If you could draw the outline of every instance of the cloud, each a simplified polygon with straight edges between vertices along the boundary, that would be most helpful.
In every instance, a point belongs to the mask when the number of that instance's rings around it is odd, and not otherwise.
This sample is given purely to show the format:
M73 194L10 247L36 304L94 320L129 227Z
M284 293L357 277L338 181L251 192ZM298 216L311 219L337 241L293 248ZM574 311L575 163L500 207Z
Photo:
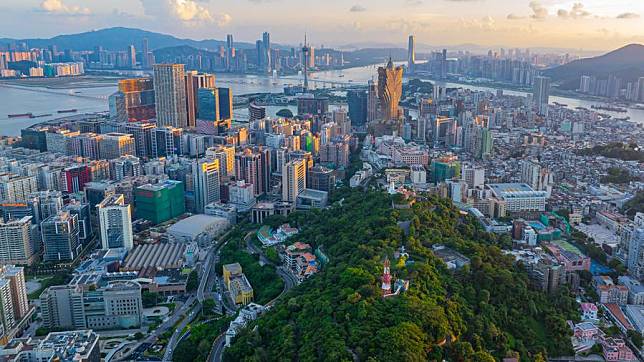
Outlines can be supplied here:
M627 12L625 13L620 14L615 18L620 19L639 19L640 17L640 15L636 13L631 12Z
M214 14L206 6L199 4L207 1L183 0L140 0L143 7L145 15L156 18L173 18L187 24L196 23L212 23L216 24L220 27L226 26L232 21L232 17L228 13Z
M533 13L530 17L534 19L541 20L545 19L548 15L548 10L538 1L531 1L528 6L532 9Z
M364 6L357 4L355 5L354 5L348 10L351 12L363 12L367 10Z
M40 5L40 9L46 12L51 13L70 15L91 15L91 10L86 7L82 7L74 5L70 6L65 4L62 0L43 0Z
M576 19L583 18L587 17L591 15L591 13L587 11L582 3L574 3L571 10L559 9L556 15L560 18L567 19Z
M507 15L507 19L512 20L517 20L524 19L527 17L518 15L513 13L512 13Z
M232 21L232 16L229 14L225 13L217 16L216 22L219 27L223 27L227 25Z

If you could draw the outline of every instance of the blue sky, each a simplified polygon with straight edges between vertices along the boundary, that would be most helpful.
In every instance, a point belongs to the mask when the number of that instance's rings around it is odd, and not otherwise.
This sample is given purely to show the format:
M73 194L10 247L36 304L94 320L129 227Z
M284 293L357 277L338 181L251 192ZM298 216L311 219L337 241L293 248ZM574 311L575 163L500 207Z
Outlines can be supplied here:
M644 43L644 0L539 0L244 0L1 0L0 5L0 37L48 37L62 33L71 33L114 26L127 26L168 33L181 37L223 39L227 33L232 33L238 41L255 41L263 31L270 31L275 42L293 44L300 42L303 32L309 33L315 45L336 45L371 42L405 44L407 35L414 33L421 44L450 45L472 43L486 46L531 47L540 46L603 50L634 42Z

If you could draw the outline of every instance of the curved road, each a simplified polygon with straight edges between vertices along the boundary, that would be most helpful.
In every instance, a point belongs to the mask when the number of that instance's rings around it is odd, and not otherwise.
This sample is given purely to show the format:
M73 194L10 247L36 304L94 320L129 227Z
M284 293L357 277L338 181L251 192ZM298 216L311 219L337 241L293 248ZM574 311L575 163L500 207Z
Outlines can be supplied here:
M267 308L273 305L294 286L297 285L297 281L293 275L287 271L281 266L275 266L277 274L284 280L284 289L277 297L266 304ZM221 362L226 339L226 334L222 332L213 342L212 348L207 360L209 362ZM275 265L267 259L262 250L256 247L250 240L250 237L257 231L250 231L245 235L244 240L250 253L259 255L262 262L268 265Z

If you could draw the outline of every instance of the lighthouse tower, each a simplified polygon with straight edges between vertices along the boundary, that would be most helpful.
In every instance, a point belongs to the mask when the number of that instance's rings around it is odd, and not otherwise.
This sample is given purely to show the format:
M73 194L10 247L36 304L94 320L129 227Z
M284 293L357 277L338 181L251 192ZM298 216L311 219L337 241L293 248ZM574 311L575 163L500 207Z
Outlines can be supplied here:
M384 262L384 266L382 278L382 287L383 297L388 295L391 294L391 282L390 267L390 263L388 258L386 258Z

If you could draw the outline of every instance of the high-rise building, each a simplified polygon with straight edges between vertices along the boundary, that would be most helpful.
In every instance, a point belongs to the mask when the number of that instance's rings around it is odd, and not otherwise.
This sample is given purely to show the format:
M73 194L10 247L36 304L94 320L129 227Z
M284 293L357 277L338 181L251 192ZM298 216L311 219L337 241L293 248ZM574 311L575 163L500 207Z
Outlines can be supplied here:
M379 107L378 94L378 87L377 83L372 80L368 81L367 98L367 123L371 123L378 120Z
M135 155L136 153L134 138L130 134L118 133L115 132L102 135L103 137L99 145L100 158L110 160L126 155Z
M11 219L6 221L0 220L0 264L8 264L31 265L34 259L30 234L32 227L32 216L25 216L19 219Z
M273 68L273 63L271 57L271 46L270 35L267 31L262 34L262 46L263 44L262 55L263 60L262 64L266 73L270 72Z
M131 209L130 205L125 203L124 194L116 194L105 199L97 206L100 224L101 242L103 249L118 248L124 248L128 250L133 249L133 239Z
M637 90L638 97L640 102L644 102L644 77L640 77L638 80L638 87L637 85L638 92Z
M542 115L547 115L548 105L549 101L550 87L550 78L548 77L538 76L534 78L533 95L533 100L539 114Z
M9 173L2 173L0 176L0 200L6 202L17 202L26 200L29 194L38 190L37 180L36 176L21 176Z
M249 122L251 123L258 120L262 120L266 118L266 108L257 105L253 102L249 102Z
M468 188L474 188L483 187L485 180L485 168L469 165L463 167L461 179L467 184Z
M357 127L363 126L367 123L368 105L368 98L367 93L363 90L351 90L347 92L347 98L349 113L349 117L353 125Z
M8 281L11 298L11 311L16 322L18 322L28 314L29 310L29 302L27 294L25 275L23 267L18 267L11 265L0 266L0 280ZM4 310L5 310L4 305L5 300L2 300Z
M138 187L135 191L135 203L136 205L135 214L137 218L148 220L154 224L158 224L179 216L185 213L185 204L184 183L179 181L171 180L167 180L158 184L149 184Z
M217 202L221 200L220 193L220 164L218 159L201 159L193 163L192 167L193 183L195 199L195 208L197 213L203 213L205 206L213 202Z
M402 93L403 69L401 66L395 67L392 60L390 59L386 66L387 67L378 67L378 96L382 114L381 115L381 120L391 120L399 118L399 104Z
M220 172L221 176L235 176L235 146L231 145L219 145L218 147L211 148L206 151L206 157L211 157L215 158L219 160L220 166Z
M170 126L184 128L188 126L188 120L186 102L186 92L184 68L184 64L156 64L153 66L154 78L154 85L156 104L157 125L162 126Z
M413 73L415 69L416 54L415 53L415 38L414 34L409 36L408 47L408 67L407 65L408 72Z
M181 140L183 132L182 129L168 126L163 127L157 127L152 133L152 153L154 158L167 157L174 155L178 155L183 153Z
M77 165L71 166L64 169L62 176L64 181L63 190L68 193L74 193L79 192L83 190L85 184L91 181L91 168L84 164L79 164Z
M328 168L319 165L313 167L307 171L307 188L317 190L323 191L330 192L335 188L336 180L335 172Z
M226 43L226 70L228 71L232 71L233 69L233 62L235 55L235 50L234 46L233 35L228 33Z
M136 68L137 61L136 58L136 50L134 46L135 45L129 45L128 48L127 52L128 60L128 64L131 69Z
M52 329L73 329L77 330L89 328L100 330L137 328L142 324L143 314L141 285L133 281L104 281L103 277L87 278L87 275L80 275L78 279L74 280L68 285L60 285L47 288L40 297L43 326ZM86 285L82 283L83 278L89 280Z
M152 135L157 126L153 123L137 122L133 122L127 124L125 129L127 134L131 134L134 140L136 156L145 159L152 158L154 154L152 147Z
M212 74L199 73L195 71L190 71L185 74L186 98L186 103L188 127L195 127L197 118L199 113L199 95L198 93L200 88L215 88L215 76Z
M446 180L454 178L460 178L460 171L461 169L460 164L457 160L453 159L440 159L436 160L433 160L431 164L431 177L433 182L437 184Z
M91 214L90 207L89 203L83 203L76 201L68 204L62 209L68 212L72 215L76 215L78 220L79 230L79 239L82 244L86 244L93 239L93 233L91 219Z
M63 211L42 221L41 226L42 239L44 246L43 260L52 262L65 261L73 261L78 257L82 246L79 241L79 229L77 216L67 212Z
M219 97L218 89L213 87L209 87L207 88L201 88L198 90L197 97L198 108L199 110L197 118L205 121L216 122L220 120Z
M305 33L304 43L302 49L302 54L303 76L304 76L303 85L304 91L308 91L309 86L308 83L308 72L309 58L311 53L311 49L307 41L307 38Z
M282 169L282 201L287 202L294 203L297 201L297 197L306 187L307 162L303 159L296 159L285 164Z
M231 88L224 88L220 87L218 89L219 115L221 120L230 121L233 117L233 96Z
M111 179L119 181L127 177L131 177L140 176L143 172L142 166L140 160L136 156L129 155L125 156L122 156L116 159L110 160L109 163Z
M156 118L155 101L155 95L154 86L151 78L133 78L129 79L118 80L118 91L114 94L110 96L110 119L120 122L146 121Z
M235 164L236 180L243 180L247 183L253 185L255 192L255 196L259 196L267 191L269 187L267 183L267 174L271 174L266 168L267 165L263 162L262 157L259 153L254 152L249 149L247 149L242 152L237 153L235 157Z
M142 47L142 58L141 62L143 69L148 69L151 67L150 56L149 42L147 38L144 38L142 42L143 46Z

